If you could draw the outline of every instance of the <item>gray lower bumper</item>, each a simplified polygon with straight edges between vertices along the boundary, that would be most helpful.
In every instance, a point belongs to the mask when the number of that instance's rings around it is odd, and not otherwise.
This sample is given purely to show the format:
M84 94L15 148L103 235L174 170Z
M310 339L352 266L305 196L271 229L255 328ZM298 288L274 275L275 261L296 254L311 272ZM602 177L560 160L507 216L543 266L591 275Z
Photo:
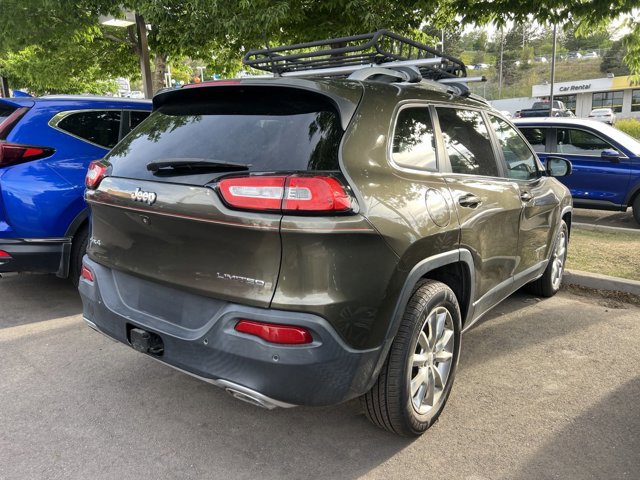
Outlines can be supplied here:
M66 277L68 273L68 261L71 248L71 238L66 238L43 239L0 239L0 250L6 251L11 257L0 257L0 272L27 272L54 273L62 277Z
M223 388L236 397L268 408L298 405L329 405L339 403L364 393L372 375L379 353L379 349L363 351L351 349L341 340L327 321L314 315L249 307L220 301L169 288L109 269L85 258L85 263L94 273L94 282L81 280L79 288L83 303L83 315L90 326L116 340L128 345L127 330L133 328L141 328L160 336L165 344L162 356L149 355L157 360ZM239 318L302 326L311 331L314 343L301 346L285 346L268 343L256 337L236 332L234 328ZM144 298L154 297L154 303L146 309ZM163 302L167 302L166 309L172 315L164 315Z

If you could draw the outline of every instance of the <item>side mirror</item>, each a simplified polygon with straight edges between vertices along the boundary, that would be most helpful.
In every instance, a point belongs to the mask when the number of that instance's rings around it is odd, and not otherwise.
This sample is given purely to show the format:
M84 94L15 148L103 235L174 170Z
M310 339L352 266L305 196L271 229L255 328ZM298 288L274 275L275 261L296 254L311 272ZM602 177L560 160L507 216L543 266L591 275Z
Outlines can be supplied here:
M550 156L546 158L545 165L548 176L555 177L560 177L570 175L572 171L572 165L570 161L564 158L558 157Z
M613 149L607 149L602 151L601 155L601 159L610 161L614 163L619 163L620 159L620 153L617 151Z

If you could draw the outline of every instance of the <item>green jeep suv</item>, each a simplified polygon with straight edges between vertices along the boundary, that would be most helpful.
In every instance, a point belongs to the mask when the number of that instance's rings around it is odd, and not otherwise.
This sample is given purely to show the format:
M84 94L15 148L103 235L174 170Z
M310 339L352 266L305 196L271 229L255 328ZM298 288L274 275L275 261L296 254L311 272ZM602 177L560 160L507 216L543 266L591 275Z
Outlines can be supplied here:
M92 211L92 229L80 285L85 321L93 328L171 366L223 388L238 398L267 408L331 405L360 396L366 415L379 426L402 435L420 435L437 419L450 393L460 353L461 334L501 300L528 283L539 295L550 296L560 289L573 205L568 190L552 177L569 173L570 163L551 157L544 167L526 141L507 119L462 88L419 78L420 68L382 66L358 69L349 78L313 74L221 81L159 93L153 100L153 114L102 160L90 166L85 197Z

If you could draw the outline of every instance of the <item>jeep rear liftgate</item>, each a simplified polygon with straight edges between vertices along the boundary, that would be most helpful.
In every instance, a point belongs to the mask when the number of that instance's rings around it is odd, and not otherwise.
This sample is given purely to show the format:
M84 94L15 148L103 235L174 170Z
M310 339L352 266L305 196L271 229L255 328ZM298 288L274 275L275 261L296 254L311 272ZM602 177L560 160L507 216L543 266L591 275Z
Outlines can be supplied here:
M279 231L280 214L260 215L244 212L234 212L224 207L216 193L209 188L108 177L102 181L99 190L88 190L87 199L91 206L93 226L89 249L90 256L101 263L122 271L182 287L188 290L231 301L240 299L255 306L268 306L273 294L280 264L281 250Z

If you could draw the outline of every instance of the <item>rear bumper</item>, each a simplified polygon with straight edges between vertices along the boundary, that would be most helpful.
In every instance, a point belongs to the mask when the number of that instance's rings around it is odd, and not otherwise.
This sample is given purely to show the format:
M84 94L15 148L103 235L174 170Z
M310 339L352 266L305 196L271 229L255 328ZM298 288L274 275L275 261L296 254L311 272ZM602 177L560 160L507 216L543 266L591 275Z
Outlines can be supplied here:
M127 332L132 328L141 328L160 336L165 347L161 356L148 354L157 360L235 393L241 398L245 395L266 407L303 405L316 406L336 404L364 393L370 380L381 349L355 350L346 345L327 321L315 315L256 308L211 299L167 287L118 272L98 264L85 257L84 261L94 275L93 283L81 278L79 288L83 304L83 316L91 327L124 344L130 344ZM234 328L239 318L306 327L312 333L313 343L302 346L285 346L268 343L254 336L236 332ZM153 304L145 304L145 297L153 297ZM164 307L174 312L164 315Z
M59 275L66 276L66 267L70 253L71 247L71 239L65 238L56 238L48 239L0 239L0 250L7 252L11 257L0 257L0 272L28 272L55 273Z

